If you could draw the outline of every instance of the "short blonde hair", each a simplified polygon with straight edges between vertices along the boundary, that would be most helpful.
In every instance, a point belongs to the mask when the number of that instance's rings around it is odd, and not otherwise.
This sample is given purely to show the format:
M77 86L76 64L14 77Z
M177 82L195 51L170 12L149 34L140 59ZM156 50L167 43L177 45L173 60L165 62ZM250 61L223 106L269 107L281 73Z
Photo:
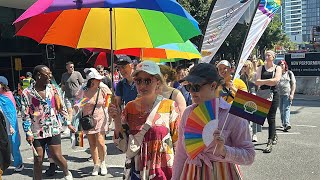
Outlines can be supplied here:
M274 59L276 55L276 53L275 52L271 50L268 50L264 53L267 54L268 53L272 55Z

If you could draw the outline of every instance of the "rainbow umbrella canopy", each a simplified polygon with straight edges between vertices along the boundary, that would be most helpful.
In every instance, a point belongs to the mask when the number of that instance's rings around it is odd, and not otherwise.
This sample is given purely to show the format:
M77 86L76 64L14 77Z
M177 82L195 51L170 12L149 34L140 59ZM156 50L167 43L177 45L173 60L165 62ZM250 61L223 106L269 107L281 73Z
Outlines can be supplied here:
M173 62L182 59L189 59L201 58L201 56L199 52L196 48L194 44L189 40L187 42L183 43L177 43L167 44L160 46L156 48L131 48L116 50L115 49L114 54L119 55L123 54L133 56L140 57L141 60L146 60L144 59L153 60L157 62ZM110 50L101 49L95 48L90 48L92 49L87 49L94 52L100 52L103 54L110 53ZM101 57L105 56L106 55L101 55Z
M39 0L15 21L16 31L16 36L23 36L31 38L40 43L45 44L54 44L76 48L96 48L116 50L128 48L152 48L166 44L173 43L182 43L193 37L201 34L197 22L174 0L89 0L85 1L51 0Z

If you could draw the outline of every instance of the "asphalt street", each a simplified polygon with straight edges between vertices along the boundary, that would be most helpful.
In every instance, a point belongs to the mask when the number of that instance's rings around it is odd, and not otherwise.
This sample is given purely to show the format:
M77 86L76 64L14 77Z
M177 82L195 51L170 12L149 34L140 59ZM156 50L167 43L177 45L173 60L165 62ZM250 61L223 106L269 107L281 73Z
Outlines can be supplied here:
M250 166L241 166L241 170L245 179L254 180L320 180L320 166L319 162L320 156L320 123L319 119L320 115L320 101L312 99L306 100L300 99L294 101L291 111L291 119L292 129L288 132L283 132L281 128L277 127L277 133L279 137L279 143L274 146L272 153L268 154L264 154L261 150L265 148L267 139L267 122L263 128L263 132L258 134L258 141L255 145L256 151L256 155L255 162ZM119 152L113 144L112 139L112 131L107 137L106 146L107 144L107 161L109 175L105 176L91 176L93 163L86 160L90 157L87 139L83 148L72 149L69 137L64 137L62 140L63 153L68 162L69 167L75 179L97 180L100 179L122 179L122 173L125 156ZM20 173L14 173L12 166L4 173L3 180L17 180L32 179L33 165L32 151L24 139L24 133L22 133L22 141L21 150L25 165L25 169ZM43 179L63 179L62 171L58 170L55 176L48 178L44 174ZM43 170L43 174L49 165L49 161L45 160ZM280 125L280 115L277 113L277 125Z

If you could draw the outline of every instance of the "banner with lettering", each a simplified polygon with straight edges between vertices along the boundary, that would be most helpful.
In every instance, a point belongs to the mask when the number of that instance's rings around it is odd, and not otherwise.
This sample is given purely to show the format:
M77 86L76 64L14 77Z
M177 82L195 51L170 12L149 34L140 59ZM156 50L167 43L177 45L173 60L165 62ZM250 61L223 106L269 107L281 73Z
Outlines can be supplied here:
M213 1L210 9L208 15L206 31L202 42L201 51L202 57L200 61L202 63L209 63L216 53L222 44L241 17L247 9L253 0L218 0L215 2Z
M274 16L274 15L281 5L281 0L260 0L258 7L258 8L255 15L246 40L245 39L245 44L242 52L240 58L234 78L239 77L239 74L245 62L258 42L268 25L271 21Z

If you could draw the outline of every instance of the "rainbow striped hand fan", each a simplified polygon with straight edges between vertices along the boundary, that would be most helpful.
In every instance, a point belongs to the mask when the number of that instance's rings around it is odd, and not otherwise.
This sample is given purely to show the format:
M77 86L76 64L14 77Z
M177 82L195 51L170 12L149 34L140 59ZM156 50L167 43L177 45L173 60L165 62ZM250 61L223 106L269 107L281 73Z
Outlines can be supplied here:
M213 134L214 130L218 128L218 111L219 99L212 99L214 100L207 101L203 103L198 105L190 114L187 120L184 133L186 150L189 155L193 160L207 145L208 147L213 140Z

